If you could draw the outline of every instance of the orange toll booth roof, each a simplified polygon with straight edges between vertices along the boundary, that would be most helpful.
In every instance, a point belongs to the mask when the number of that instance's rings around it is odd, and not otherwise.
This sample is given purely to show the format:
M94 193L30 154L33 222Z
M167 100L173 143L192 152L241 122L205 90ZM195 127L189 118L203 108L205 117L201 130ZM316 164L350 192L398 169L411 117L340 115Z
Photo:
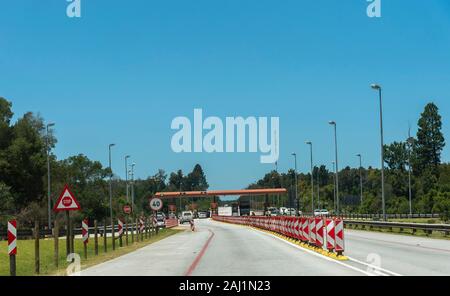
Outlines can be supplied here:
M270 194L286 194L287 190L283 188L277 188L275 189L259 189L241 190L237 190L203 191L176 192L159 192L155 194L155 196L163 199L166 198L189 197L213 196L227 196L231 195L240 196L263 195Z

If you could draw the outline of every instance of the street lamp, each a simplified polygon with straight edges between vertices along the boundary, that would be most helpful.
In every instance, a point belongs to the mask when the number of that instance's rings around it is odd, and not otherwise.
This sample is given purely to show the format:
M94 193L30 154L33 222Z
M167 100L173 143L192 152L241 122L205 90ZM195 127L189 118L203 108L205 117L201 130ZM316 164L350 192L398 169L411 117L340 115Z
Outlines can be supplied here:
M136 164L134 163L132 163L131 168L131 192L132 208L132 209L133 214L135 210L134 193L134 168Z
M409 132L409 136L407 140L408 148L408 176L409 196L409 207L410 217L412 217L412 193L411 174L412 170L411 161L411 151L414 144L414 138L410 136L410 130Z
M49 140L49 128L56 125L54 124L56 123L50 123L46 125L46 136L47 164L48 190L47 195L48 193L48 227L51 231L52 228L51 219L51 180L50 161L50 149L51 151Z
M372 83L371 88L377 91L378 91L379 96L380 116L380 124L381 146L381 171L382 193L382 204L383 218L386 222L386 218L385 198L385 194L384 173L384 138L383 121L383 117L382 96L382 87L377 84L373 84Z
M126 156L125 157L125 171L126 175L125 173L126 187L126 199L128 203L129 201L129 194L128 177L128 159L132 156L128 155Z
M313 169L314 171L313 162L313 144L311 141L307 141L306 144L309 145L310 145L310 157L311 175L311 200L312 214L314 214L314 184Z
M334 202L333 207L335 211L336 209L336 185L335 178L336 180L335 174L331 175L333 176L333 194L334 199L333 200ZM333 168L333 172L335 172L335 163L333 160L332 164Z
M340 214L339 197L339 178L338 171L339 173L338 160L338 151L337 132L337 125L335 121L329 121L329 124L333 126L334 128L335 149L335 163L336 185L336 211L338 216Z
M115 249L115 237L114 239L115 233L113 219L112 199L112 175L113 177L111 158L111 148L115 146L115 144L109 144L109 164L110 172L109 189L109 193L110 213L110 221L111 225L112 241L112 247L114 251Z
M298 184L297 167L297 155L296 153L292 153L292 156L294 156L295 168L295 196L297 203L297 215L299 214L300 204L298 196Z
M362 172L362 155L360 154L355 155L358 157L359 157L359 165L360 163L359 167L360 181L360 200L362 206L363 200L363 189Z

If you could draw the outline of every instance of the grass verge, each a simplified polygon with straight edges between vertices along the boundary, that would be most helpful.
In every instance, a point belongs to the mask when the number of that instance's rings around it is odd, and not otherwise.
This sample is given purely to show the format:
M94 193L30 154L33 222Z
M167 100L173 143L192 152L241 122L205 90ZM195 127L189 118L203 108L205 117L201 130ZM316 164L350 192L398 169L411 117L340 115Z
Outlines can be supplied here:
M142 241L131 243L131 234L129 237L129 245L125 246L125 236L123 239L123 247L119 249L119 241L116 239L116 250L112 252L112 242L111 238L107 238L107 248L108 252L104 253L104 242L102 237L99 237L99 241L98 246L99 252L98 256L95 256L94 243L94 238L91 236L88 246L88 257L84 260L84 247L81 239L75 239L74 243L75 253L79 254L81 258L81 266L82 270L90 266L96 265L126 254L180 232L183 230L169 229L162 229L157 236L155 235ZM68 264L66 261L66 239L59 239L59 268L56 267L54 260L54 239L40 239L40 275L65 275ZM35 258L34 254L35 240L20 240L17 242L18 254L16 258L17 276L35 276ZM9 257L7 254L7 241L0 241L0 276L9 276Z

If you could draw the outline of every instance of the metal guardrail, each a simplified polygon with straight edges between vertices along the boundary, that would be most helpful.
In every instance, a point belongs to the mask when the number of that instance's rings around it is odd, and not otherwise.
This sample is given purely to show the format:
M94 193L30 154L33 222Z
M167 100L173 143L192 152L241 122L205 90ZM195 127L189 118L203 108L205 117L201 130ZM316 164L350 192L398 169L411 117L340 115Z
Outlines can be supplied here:
M440 214L427 214L417 213L412 215L408 214L388 214L385 216L389 219L412 219L427 218L431 219L432 218L440 218ZM340 215L345 219L365 219L376 220L383 219L383 215L381 214L342 214L344 215Z
M350 220L344 220L345 227L350 228L356 229L360 228L364 230L366 229L370 230L377 229L387 229L392 232L395 228L402 232L407 229L412 230L412 234L414 234L418 231L422 231L429 235L430 235L434 232L438 232L442 233L446 236L450 236L450 224L431 224L413 223L391 222L372 221Z
M30 239L34 238L33 229L17 229L17 238L20 240L26 239ZM48 229L40 229L40 237L42 238L53 237L52 231ZM6 230L0 230L0 240L7 240L7 235ZM104 226L100 224L97 228L99 236L102 237L104 232ZM136 223L128 224L127 227L128 231L136 230ZM82 228L74 228L73 235L82 235ZM66 236L66 228L60 228L59 233L59 237L63 237ZM106 232L111 234L111 226L106 226ZM89 233L94 234L94 227L89 227ZM118 232L118 225L115 225L115 232ZM125 226L124 229L125 231Z

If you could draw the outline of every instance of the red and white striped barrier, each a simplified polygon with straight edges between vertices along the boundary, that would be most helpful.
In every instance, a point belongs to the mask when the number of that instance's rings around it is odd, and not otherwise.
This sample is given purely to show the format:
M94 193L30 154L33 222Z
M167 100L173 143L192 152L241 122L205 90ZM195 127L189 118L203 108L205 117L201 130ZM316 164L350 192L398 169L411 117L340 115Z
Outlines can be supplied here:
M316 231L315 222L315 218L309 218L309 242L313 245L317 244L316 243Z
M235 217L213 216L214 220L231 223L250 226L278 233L290 238L296 239L300 241L306 242L321 249L325 248L332 253L333 249L338 255L342 255L344 249L344 225L342 219L325 219L322 217L273 217L253 216Z
M344 222L342 219L338 218L336 218L334 222L335 222L335 236L336 234L335 241L335 250L338 254L342 254L343 253L345 249L344 240Z
M178 220L179 219L166 219L165 224L166 228L170 228L177 227L179 225Z
M309 232L309 220L308 218L304 218L303 225L304 242L309 242L309 237L310 239Z
M335 247L335 224L333 219L326 219L326 234L327 232L326 239L326 247L329 252L333 251Z
M144 220L141 218L139 220L139 232L142 233L144 232L145 228Z
M316 227L316 246L320 248L322 248L324 244L324 227L323 218L321 217L316 217L315 221Z
M89 240L89 226L88 219L84 219L82 222L82 240L84 244L88 244Z
M15 220L10 220L12 221L8 221L7 231L8 243L8 255L10 256L17 255L17 221Z
M123 236L124 230L124 221L122 219L118 219L118 235L119 237Z

